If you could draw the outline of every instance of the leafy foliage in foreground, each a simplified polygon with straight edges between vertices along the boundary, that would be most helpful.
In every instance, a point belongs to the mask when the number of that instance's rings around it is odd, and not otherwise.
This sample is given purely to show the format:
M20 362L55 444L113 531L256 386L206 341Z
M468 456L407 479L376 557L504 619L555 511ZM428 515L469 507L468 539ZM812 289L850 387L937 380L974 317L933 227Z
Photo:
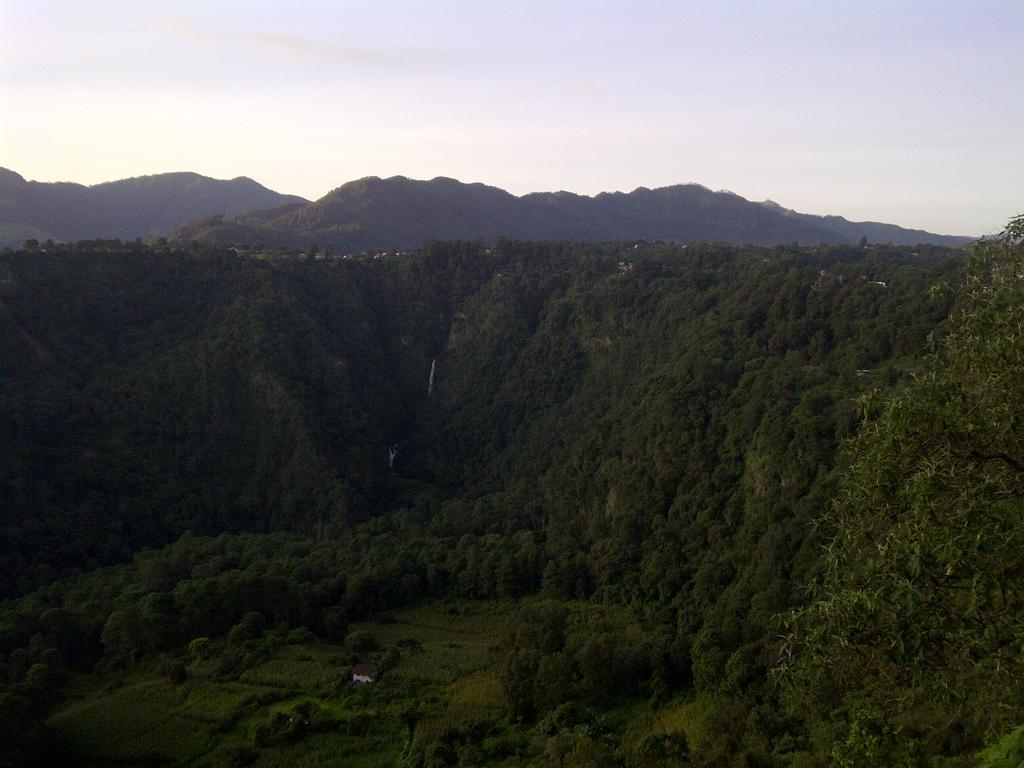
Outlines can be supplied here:
M946 335L936 342L926 370L908 387L884 398L864 401L869 418L860 429L832 511L822 521L830 534L815 600L790 616L783 674L810 718L839 711L853 733L868 731L905 744L920 741L925 752L962 753L977 743L979 735L993 737L1024 720L1024 365L1024 256L1019 241L1024 232L1024 219L1014 221L1003 240L978 247Z

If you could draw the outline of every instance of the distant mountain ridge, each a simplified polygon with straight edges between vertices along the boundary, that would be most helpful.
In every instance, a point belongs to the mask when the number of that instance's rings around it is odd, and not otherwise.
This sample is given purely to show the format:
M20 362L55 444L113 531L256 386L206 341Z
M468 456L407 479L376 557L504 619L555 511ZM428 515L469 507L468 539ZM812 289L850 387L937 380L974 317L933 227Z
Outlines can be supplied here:
M715 192L696 184L598 194L592 197L566 192L533 193L517 197L500 188L441 177L426 181L397 176L389 178L368 177L344 184L313 203L231 217L216 217L188 224L175 234L181 239L303 247L311 242L347 250L412 249L431 239L440 240L508 237L527 240L625 240L640 239L688 242L699 240L766 245L796 242L803 244L856 243L861 239L903 245L924 243L957 247L974 238L942 235L873 222L851 222L842 217L801 214L769 202L752 202L730 192Z
M891 243L895 245L912 245L920 243L931 243L945 245L955 244L948 242L937 242L932 239L938 237L945 241L970 241L974 239L954 236L938 236L923 230L902 228L896 225L870 221L862 222L852 222L841 216L835 215L818 216L800 213L784 207L768 199L760 204L783 215L797 220L820 224L844 236L847 242L857 242L864 236L869 242L880 243Z
M65 240L94 239L131 239L169 235L188 221L213 214L235 215L249 210L306 202L302 197L277 193L246 177L220 180L187 172L143 176L88 186L67 182L50 183L27 181L15 172L0 167L0 246L19 244L27 238Z
M172 236L176 239L275 246L304 247L312 242L348 251L418 248L426 240L477 239L491 241L500 236L529 240L660 240L686 242L700 240L767 245L786 243L855 243L865 236L869 241L908 245L922 243L957 246L973 238L942 235L875 222L851 222L841 216L816 216L792 211L770 201L753 202L731 192L715 192L695 183L586 196L562 191L515 195L496 187L441 177L426 181L402 177L367 177L343 184L315 202L275 192L246 177L218 180L192 173L167 173L93 185L29 182L15 172L0 168L0 246L18 244L28 238L65 240Z

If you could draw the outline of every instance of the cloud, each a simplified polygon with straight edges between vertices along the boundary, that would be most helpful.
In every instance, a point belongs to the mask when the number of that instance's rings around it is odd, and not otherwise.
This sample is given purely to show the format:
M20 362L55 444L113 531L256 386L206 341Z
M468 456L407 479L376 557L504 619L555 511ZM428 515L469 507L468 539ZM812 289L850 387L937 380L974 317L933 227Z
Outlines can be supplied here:
M292 57L329 63L350 68L369 69L405 69L419 64L417 55L413 52L400 55L378 50L343 44L331 43L299 35L240 30L219 30L199 24L189 18L173 15L154 16L154 22L166 35L180 39L219 45L243 46L247 49L263 52L268 51Z

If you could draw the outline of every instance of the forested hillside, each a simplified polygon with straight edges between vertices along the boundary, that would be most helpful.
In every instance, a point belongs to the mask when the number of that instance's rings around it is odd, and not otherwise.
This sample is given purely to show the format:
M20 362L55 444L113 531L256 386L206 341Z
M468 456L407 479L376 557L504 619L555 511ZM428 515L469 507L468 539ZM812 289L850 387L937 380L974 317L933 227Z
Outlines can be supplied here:
M487 500L526 486L530 503L577 525L605 509L647 522L681 503L709 506L720 519L728 501L677 493L682 482L737 499L744 473L774 495L788 417L806 396L821 400L811 411L826 431L812 430L804 474L817 479L841 423L831 409L850 410L849 394L898 375L898 360L914 356L945 310L924 295L936 273L855 252L734 251L714 246L628 248L504 243L492 253L473 245L433 246L420 256L377 261L246 258L216 247L196 252L94 243L70 249L12 254L3 260L4 536L5 592L29 589L33 570L55 563L89 567L125 559L140 547L167 544L186 530L209 533L236 530L314 530L314 526L350 524L387 509L412 477L446 498ZM786 496L798 499L809 490L795 473ZM426 397L431 361L438 365L434 395ZM397 444L392 474L387 449Z
M954 653L933 668L933 682L959 701L933 718L928 696L909 697L898 722L869 692L876 665L850 662L838 692L819 677L847 641L871 648L876 638L864 626L832 625L829 605L869 588L871 562L854 526L817 525L839 497L861 498L882 532L891 502L883 481L869 493L864 466L888 467L900 482L899 452L868 460L839 451L866 417L856 399L870 393L878 403L943 374L945 357L925 358L930 338L946 338L953 306L951 348L971 359L970 300L984 301L987 265L969 271L976 294L928 290L964 281L965 255L936 247L739 248L721 245L546 243L499 240L492 249L477 243L431 243L414 255L363 260L205 246L92 243L4 253L0 258L0 502L3 511L0 723L18 761L273 765L346 753L359 765L965 765L980 745L1024 720L1021 706L980 673L959 684ZM1005 434L964 469L987 477L977 499L1000 498L1008 510L956 578L969 579L990 552L1020 499L1013 411ZM979 593L1017 622L1019 593L1009 571ZM353 693L344 676L350 664L370 657L386 671L377 688ZM155 721L143 741L116 730L137 696ZM989 326L1007 335L1016 288L1011 271ZM1013 338L972 369L1020 360ZM1020 643L1004 628L996 639L1005 671ZM922 614L963 612L962 602L935 599ZM180 753L190 717L203 724L202 738ZM960 646L936 630L916 648ZM968 456L978 430L950 428ZM983 680L998 712L978 712ZM949 413L963 393L943 391ZM879 445L912 444L896 432ZM884 643L905 636L886 624ZM908 493L943 495L917 483ZM970 607L961 627L978 629Z

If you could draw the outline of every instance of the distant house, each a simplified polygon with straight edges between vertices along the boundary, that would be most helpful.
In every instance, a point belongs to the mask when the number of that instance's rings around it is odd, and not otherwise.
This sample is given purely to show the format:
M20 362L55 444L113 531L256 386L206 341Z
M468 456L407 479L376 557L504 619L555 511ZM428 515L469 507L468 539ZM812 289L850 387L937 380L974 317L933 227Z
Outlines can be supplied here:
M378 666L374 664L355 664L352 669L352 684L369 684L375 682L379 675L380 671Z

